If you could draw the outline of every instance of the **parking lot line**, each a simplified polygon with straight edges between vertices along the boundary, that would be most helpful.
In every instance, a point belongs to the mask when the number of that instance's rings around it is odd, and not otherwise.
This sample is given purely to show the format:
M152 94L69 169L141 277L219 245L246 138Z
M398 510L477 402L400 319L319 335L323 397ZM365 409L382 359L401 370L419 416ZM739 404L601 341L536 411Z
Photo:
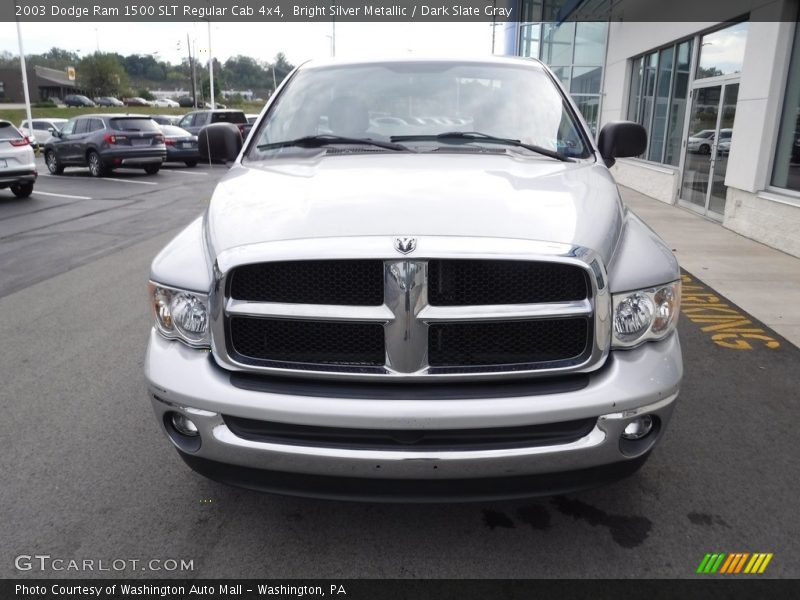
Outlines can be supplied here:
M41 173L40 177L49 177L63 181L77 181L82 182L95 180L95 178L85 177L63 177L45 173ZM149 182L106 177L97 178L99 181L114 181L126 183L130 183L148 185L157 185L157 182Z
M178 174L198 176L207 176L208 174L207 172L197 171L193 171L171 170L162 170L161 173L174 174Z
M46 192L38 190L34 190L34 195L41 195L59 197L73 199L86 200L90 200L93 198L89 197L83 196L54 193Z
M144 185L157 185L157 182L150 182L130 180L114 178L104 177L99 178L99 180L104 181L114 181L126 183L130 183Z

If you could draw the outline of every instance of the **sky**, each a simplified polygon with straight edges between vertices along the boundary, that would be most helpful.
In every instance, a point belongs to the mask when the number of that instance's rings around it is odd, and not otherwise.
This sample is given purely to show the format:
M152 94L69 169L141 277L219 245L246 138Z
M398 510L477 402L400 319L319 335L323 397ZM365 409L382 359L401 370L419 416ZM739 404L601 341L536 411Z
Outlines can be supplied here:
M25 54L41 53L55 46L85 54L98 50L123 54L154 54L158 59L176 63L186 56L186 36L195 39L198 57L202 59L208 47L208 23L105 23L75 22L71 23L21 23ZM412 55L429 56L479 56L492 54L492 27L489 23L345 23L337 22L336 27L336 58L359 58ZM211 39L213 54L220 61L239 54L267 61L271 61L278 52L284 52L292 63L297 64L305 60L330 57L332 28L331 23L239 23L221 22L212 24ZM16 23L0 21L0 50L18 54ZM503 53L503 25L497 25L495 53Z

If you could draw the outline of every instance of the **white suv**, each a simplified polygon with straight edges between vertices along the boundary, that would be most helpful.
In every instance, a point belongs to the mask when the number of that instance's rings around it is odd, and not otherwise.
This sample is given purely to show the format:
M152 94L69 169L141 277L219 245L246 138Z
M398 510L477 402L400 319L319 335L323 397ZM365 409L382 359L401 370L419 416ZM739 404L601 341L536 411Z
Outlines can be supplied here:
M26 198L31 195L37 175L34 153L29 141L12 123L0 120L0 189L10 187L14 195L19 198Z
M62 118L36 118L31 120L32 126L29 126L28 120L24 120L20 125L19 129L23 134L29 138L30 142L34 148L44 144L44 142L63 126L69 120Z

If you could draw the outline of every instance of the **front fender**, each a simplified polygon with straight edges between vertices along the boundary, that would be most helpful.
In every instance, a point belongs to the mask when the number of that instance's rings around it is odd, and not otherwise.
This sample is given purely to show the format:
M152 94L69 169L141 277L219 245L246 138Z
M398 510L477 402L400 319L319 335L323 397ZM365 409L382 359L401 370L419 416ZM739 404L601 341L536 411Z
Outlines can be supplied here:
M611 293L617 293L639 289L654 287L680 278L680 269L677 259L663 240L632 211L625 209L623 230L613 258L608 268Z
M156 282L183 289L204 293L208 293L212 287L213 279L213 273L205 242L203 218L201 215L182 231L165 246L152 262L150 273L150 279Z

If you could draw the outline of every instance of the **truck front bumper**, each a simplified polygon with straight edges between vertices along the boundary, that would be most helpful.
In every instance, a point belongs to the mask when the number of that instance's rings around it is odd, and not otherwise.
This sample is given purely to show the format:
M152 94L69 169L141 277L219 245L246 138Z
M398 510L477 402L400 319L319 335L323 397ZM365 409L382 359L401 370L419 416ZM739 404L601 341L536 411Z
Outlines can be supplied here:
M209 353L164 338L152 331L145 361L145 372L153 407L160 425L186 461L196 471L221 481L269 491L315 496L372 499L413 500L433 498L437 500L501 498L558 493L588 487L625 476L638 469L663 433L672 413L682 377L682 360L678 335L631 350L612 352L606 364L582 387L564 392L527 395L492 394L486 397L415 399L410 392L407 398L309 394L254 390L232 385L231 373L217 367ZM490 449L438 449L434 450L349 448L266 442L238 437L226 424L222 415L266 422L354 429L477 429L536 425L592 418L595 426L582 438L565 443ZM632 443L622 440L622 432L635 418L648 414L655 424L650 434ZM199 437L183 439L169 423L173 413L185 415L196 425Z

